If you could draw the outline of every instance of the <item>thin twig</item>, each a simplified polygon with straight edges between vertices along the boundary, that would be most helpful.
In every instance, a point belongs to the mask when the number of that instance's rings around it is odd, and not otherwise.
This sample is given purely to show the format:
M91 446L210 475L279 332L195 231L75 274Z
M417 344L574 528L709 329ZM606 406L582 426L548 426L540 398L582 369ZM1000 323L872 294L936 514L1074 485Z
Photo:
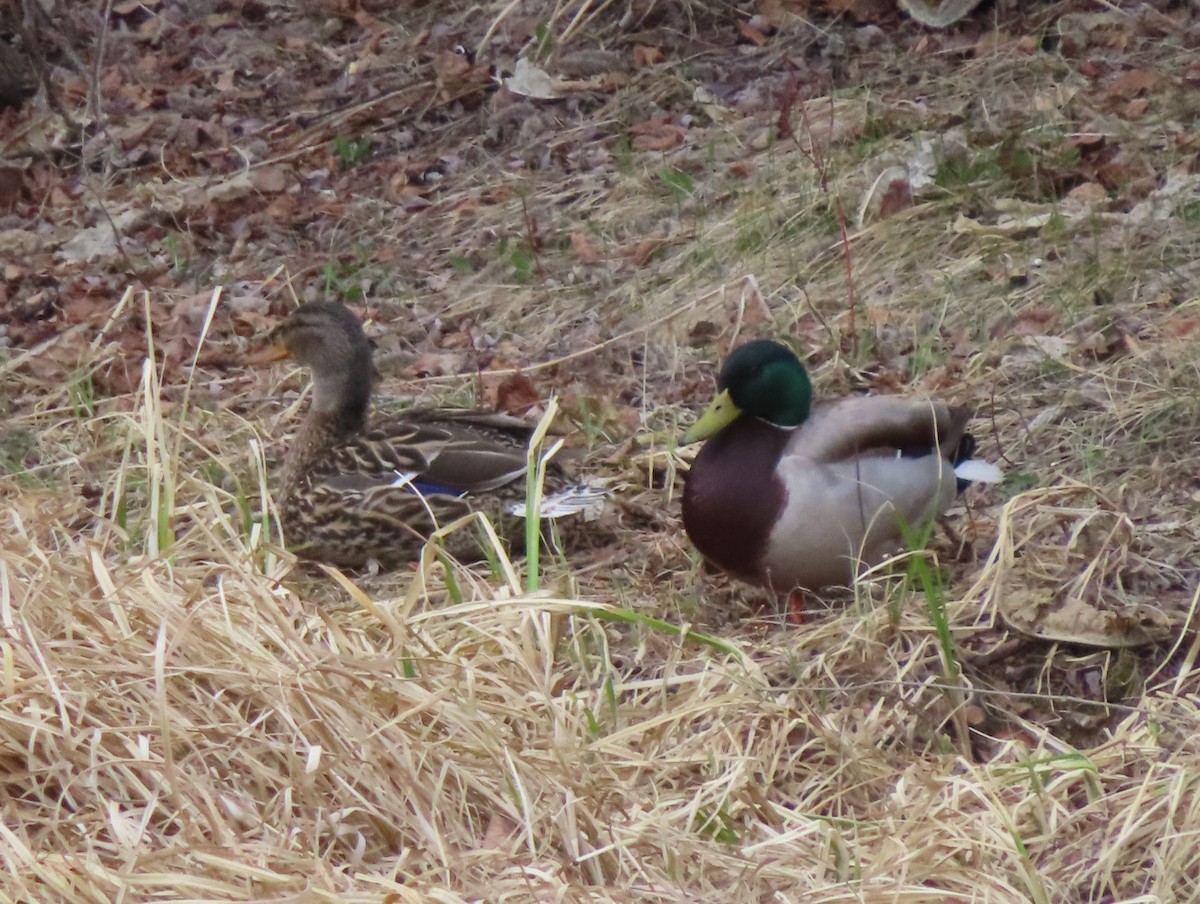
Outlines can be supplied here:
M857 354L859 346L857 327L857 295L851 251L845 213L840 197L831 193L828 155L818 144L808 114L806 105L799 97L799 83L795 76L790 76L779 96L779 116L777 122L777 129L780 136L791 140L800 152L813 166L818 176L821 191L832 199L837 219L846 275L848 298L848 329L851 352ZM809 140L807 145L800 140L791 124L791 109L798 106L803 129ZM830 138L833 134L835 110L833 96L829 95Z

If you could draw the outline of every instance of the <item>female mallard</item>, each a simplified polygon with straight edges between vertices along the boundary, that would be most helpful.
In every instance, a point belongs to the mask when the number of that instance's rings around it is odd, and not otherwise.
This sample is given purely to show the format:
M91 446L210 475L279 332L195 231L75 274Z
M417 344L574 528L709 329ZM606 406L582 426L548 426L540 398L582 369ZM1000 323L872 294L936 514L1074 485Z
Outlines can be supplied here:
M503 514L521 514L524 507L513 503L524 496L530 426L517 418L493 413L438 409L406 411L403 419L368 423L367 416L374 374L370 345L357 318L342 304L324 302L301 305L272 334L272 345L255 358L258 364L290 357L313 371L314 389L309 412L286 457L276 498L286 541L301 557L355 567L374 559L384 564L415 559L434 530L475 509L497 518ZM602 492L577 486L543 502L540 512L548 517L594 510ZM467 549L456 544L451 550L462 555Z
M683 522L689 538L706 559L737 577L783 592L850 584L863 568L876 564L899 548L905 526L920 527L945 511L966 481L1000 479L996 467L970 458L976 444L965 428L971 412L936 402L887 397L851 397L812 407L812 387L803 365L787 347L764 339L742 345L729 355L718 377L718 395L684 437L684 444L707 439L691 466L682 500Z

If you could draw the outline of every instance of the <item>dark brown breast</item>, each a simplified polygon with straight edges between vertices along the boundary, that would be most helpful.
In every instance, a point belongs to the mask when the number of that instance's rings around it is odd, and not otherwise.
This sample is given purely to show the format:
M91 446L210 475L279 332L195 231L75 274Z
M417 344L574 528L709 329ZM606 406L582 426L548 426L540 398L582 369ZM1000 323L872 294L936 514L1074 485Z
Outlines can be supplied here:
M791 433L760 420L744 416L705 443L695 459L687 478L682 501L683 522L688 537L706 559L742 579L760 583L765 579L759 563L766 550L771 529L777 520L785 501L784 485L774 471Z

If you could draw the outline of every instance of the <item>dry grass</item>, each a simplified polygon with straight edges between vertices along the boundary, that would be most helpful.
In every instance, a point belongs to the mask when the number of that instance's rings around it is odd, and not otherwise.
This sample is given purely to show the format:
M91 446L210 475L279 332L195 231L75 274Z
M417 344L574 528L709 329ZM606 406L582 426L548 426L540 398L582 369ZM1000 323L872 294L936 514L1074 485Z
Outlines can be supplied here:
M435 323L472 323L495 340L499 358L528 372L583 420L593 468L615 485L623 503L580 554L544 560L539 592L527 592L523 562L350 576L298 568L260 512L268 464L291 414L265 404L279 392L265 377L196 369L192 381L144 367L135 392L94 399L88 379L123 353L98 336L65 380L40 376L18 354L1 366L12 411L5 428L0 586L3 796L0 901L598 901L1015 902L1200 900L1200 720L1195 445L1200 413L1200 350L1186 324L1200 314L1200 222L1177 196L1162 219L1116 205L1076 216L1056 199L1029 202L1057 216L1039 228L1006 233L952 227L960 213L995 224L999 200L1030 193L1028 184L994 166L994 144L972 130L1011 128L1047 149L1086 118L1166 171L1179 163L1151 137L1099 110L1041 103L1055 62L1000 52L948 72L934 59L918 85L925 106L850 87L811 106L830 189L806 156L784 141L749 153L779 115L773 109L697 126L691 145L662 155L582 138L592 122L635 122L678 93L673 74L648 73L556 133L564 146L602 149L615 159L601 170L512 167L545 137L517 138L494 154L463 144L462 167L426 213L399 223L364 190L320 253L344 263L358 241L422 252L410 268L362 264L384 361L430 350ZM981 447L1011 475L999 492L971 494L931 553L953 649L943 648L925 598L901 573L869 582L803 627L780 626L753 594L702 572L676 523L674 431L708 390L713 364L737 337L785 334L807 349L819 391L932 391L978 407ZM853 215L876 173L935 133L977 169L944 183L897 216L856 225ZM384 393L462 402L478 391L470 375L401 380L392 368ZM1075 607L1041 642L1008 628L1025 613ZM606 3L555 6L559 28L609 22ZM568 237L585 231L601 259L582 263ZM245 272L271 273L283 261L265 248ZM852 333L844 253L848 244L857 294ZM969 101L982 79L997 87L984 113ZM1152 60L1166 69L1179 63L1167 41ZM526 241L539 272L509 253ZM263 278L261 292L286 298L287 285ZM849 217L842 241L834 198Z

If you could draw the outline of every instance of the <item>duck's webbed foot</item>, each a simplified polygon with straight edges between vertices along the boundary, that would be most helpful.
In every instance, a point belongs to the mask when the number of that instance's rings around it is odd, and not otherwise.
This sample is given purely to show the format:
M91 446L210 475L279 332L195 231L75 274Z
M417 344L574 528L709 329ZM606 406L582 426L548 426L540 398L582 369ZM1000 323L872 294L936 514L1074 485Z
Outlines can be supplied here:
M807 594L802 588L796 587L787 593L785 600L785 620L787 624L797 626L804 625L807 605Z

